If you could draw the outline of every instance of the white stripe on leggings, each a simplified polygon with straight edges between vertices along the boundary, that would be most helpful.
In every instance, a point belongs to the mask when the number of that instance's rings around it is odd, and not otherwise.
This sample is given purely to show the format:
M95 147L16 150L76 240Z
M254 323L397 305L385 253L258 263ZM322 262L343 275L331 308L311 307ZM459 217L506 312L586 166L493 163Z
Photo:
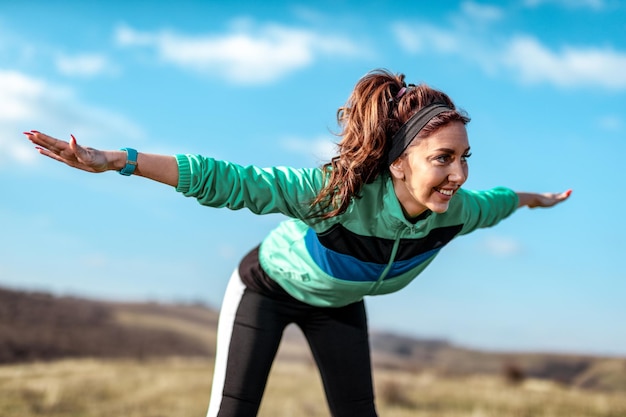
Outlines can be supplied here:
M229 349L234 322L237 311L245 289L245 286L241 280L237 269L235 269L230 279L223 299L218 321L217 340L216 354L214 372L210 400L207 417L217 417L223 396L223 391L225 380Z

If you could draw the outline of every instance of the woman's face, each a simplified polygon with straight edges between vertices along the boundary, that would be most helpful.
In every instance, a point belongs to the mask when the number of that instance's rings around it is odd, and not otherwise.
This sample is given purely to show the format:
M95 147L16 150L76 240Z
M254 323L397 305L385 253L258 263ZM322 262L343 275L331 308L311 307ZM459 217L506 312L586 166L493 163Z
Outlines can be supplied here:
M468 170L467 159L470 155L470 149L465 125L461 122L452 122L424 138L416 138L401 157L396 160L390 167L395 192L407 218L415 217L428 209L437 213L444 213L448 208L449 202L453 196L468 178Z

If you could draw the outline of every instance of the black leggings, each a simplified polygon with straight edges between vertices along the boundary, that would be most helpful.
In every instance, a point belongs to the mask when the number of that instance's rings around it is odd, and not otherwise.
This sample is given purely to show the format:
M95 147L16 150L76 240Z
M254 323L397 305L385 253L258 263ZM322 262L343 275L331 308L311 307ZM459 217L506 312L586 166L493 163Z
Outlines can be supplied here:
M323 308L311 306L284 294L275 297L247 288L240 279L239 271L235 271L228 285L219 320L215 371L209 409L207 417L244 417L256 416L270 370L284 330L289 323L294 323L301 328L308 342L321 375L329 407L333 417L353 416L376 417L372 384L369 344L365 309L363 301L339 308Z

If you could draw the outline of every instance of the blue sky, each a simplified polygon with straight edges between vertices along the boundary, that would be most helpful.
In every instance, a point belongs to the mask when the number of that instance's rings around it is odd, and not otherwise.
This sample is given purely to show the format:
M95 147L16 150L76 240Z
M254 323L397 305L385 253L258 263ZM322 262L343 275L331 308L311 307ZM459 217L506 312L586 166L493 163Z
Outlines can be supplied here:
M408 82L424 82L447 92L473 118L468 128L473 154L466 188L483 189L503 184L519 191L574 191L569 202L551 210L521 210L499 225L453 241L425 273L400 293L367 299L371 328L446 339L465 346L496 350L527 350L626 355L626 275L623 264L626 254L623 184L626 167L626 3L612 0L534 0L503 2L378 2L370 1L272 2L129 2L0 2L0 182L4 190L0 202L0 285L105 299L204 302L218 307L228 278L239 259L282 219L279 215L262 216L203 207L166 186L112 173L95 175L73 170L37 154L20 133L33 128L67 140L72 133L85 145L108 149L130 146L145 152L204 154L244 164L306 166L318 165L333 153L336 109L344 103L358 78L376 67L406 74Z

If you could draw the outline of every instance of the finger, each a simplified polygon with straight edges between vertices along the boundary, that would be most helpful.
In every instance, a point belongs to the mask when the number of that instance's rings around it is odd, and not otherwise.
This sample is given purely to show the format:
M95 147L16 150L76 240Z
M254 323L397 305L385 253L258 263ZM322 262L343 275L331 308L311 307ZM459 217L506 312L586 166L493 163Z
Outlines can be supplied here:
M572 191L571 189L570 189L566 191L555 195L555 199L560 202L566 200L571 195Z
M79 154L82 150L82 146L81 148L77 143L76 139L72 133L70 136L70 140L68 144L69 149L70 149L77 158L79 157Z
M32 130L29 135L25 132L28 138L34 144L50 150L54 152L59 153L66 149L69 145L67 142L56 139L50 136L37 131Z
M77 141L74 135L72 133L70 136L70 140L68 144L69 148L73 153L76 159L82 162L86 162L89 158L88 157L88 153L86 149L80 145L78 145Z
M566 191L559 194L555 195L555 202L554 204L560 203L568 199L570 196L572 192L572 190L570 189Z
M39 153L52 159L63 163L75 168L90 172L96 172L94 169L79 162L81 161L72 160L64 158L49 150L41 147L35 147Z
M45 148L37 146L36 149L40 154L48 157L52 159L56 160L60 162L67 163L67 160L61 157L55 153Z

